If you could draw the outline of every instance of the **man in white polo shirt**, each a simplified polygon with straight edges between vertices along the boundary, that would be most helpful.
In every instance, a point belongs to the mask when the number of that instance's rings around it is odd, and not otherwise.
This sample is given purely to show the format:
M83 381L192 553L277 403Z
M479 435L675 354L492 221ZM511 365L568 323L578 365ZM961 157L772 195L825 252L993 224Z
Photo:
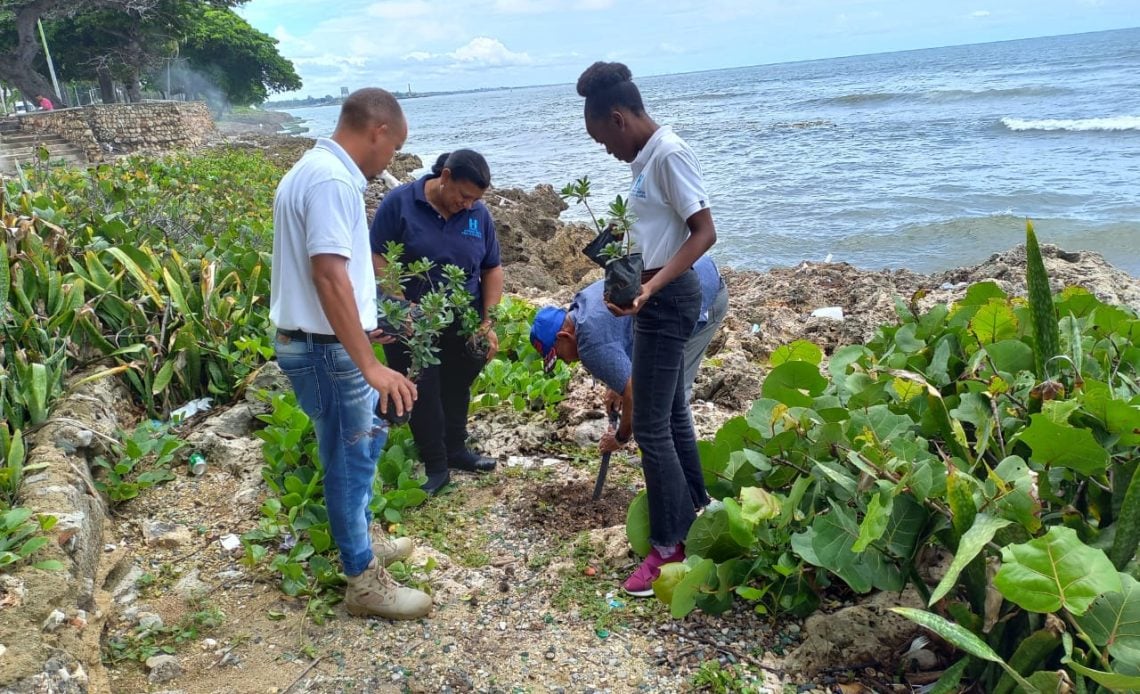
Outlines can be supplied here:
M369 340L384 341L377 327L376 288L363 195L368 180L382 173L407 136L407 125L399 104L391 94L381 89L360 89L344 101L335 132L304 155L281 180L274 201L274 241L269 314L277 329L275 345L278 363L291 382L300 406L312 419L317 437L329 523L348 583L345 602L349 614L413 620L431 613L432 601L426 593L397 585L384 568L388 563L409 557L413 544L407 539L389 540L378 527L371 533L369 508L376 465L387 439L387 426L375 413L378 401L382 412L393 406L399 414L412 407L416 393L411 381L377 361Z

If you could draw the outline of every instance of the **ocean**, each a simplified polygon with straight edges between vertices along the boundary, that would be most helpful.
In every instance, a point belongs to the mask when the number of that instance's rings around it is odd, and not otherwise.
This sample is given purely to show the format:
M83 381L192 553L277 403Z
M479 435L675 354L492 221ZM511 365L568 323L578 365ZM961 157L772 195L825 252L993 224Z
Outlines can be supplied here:
M1025 219L1032 219L1042 242L1101 252L1111 263L1140 277L1140 28L1115 31L650 77L634 77L656 122L671 125L694 147L706 176L719 238L712 255L730 267L758 269L831 259L870 269L901 267L927 272L973 263L1024 241ZM562 185L586 174L600 204L628 191L630 170L587 137L582 120L582 100L568 84L405 99L402 103L411 128L404 150L420 155L428 166L439 153L466 146L481 151L491 164L494 186ZM338 106L290 110L305 121L311 136L328 135L334 127ZM563 219L584 219L585 210L570 208Z

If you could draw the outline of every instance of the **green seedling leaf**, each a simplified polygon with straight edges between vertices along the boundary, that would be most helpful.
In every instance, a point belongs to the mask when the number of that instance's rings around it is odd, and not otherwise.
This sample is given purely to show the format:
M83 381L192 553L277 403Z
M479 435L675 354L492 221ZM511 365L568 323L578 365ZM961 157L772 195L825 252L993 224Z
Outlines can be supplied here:
M881 493L872 497L863 520L861 524L858 537L852 546L852 551L858 553L864 552L870 544L880 538L886 529L892 505L892 498L887 493Z
M1059 466L1069 468L1085 475L1095 475L1105 471L1109 458L1108 451L1098 443L1089 430L1055 423L1045 414L1033 414L1030 426L1017 437L1029 446L1032 452L1031 461L1047 466Z
M959 576L966 567L984 548L991 541L998 530L1010 524L1010 521L985 514L979 514L974 517L973 525L963 534L950 566L945 575L932 593L928 604L932 606L946 595L956 584Z
M1006 546L1002 550L1003 565L994 579L994 585L1003 596L1023 608L1038 613L1056 612L1063 607L1075 615L1082 615L1099 596L1107 592L1121 591L1121 582L1117 571L1103 551L1091 548L1080 541L1074 529L1054 525L1046 535L1023 544Z
M1019 340L1012 339L995 342L986 346L985 351L991 358L996 369L1000 372L1011 374L1016 374L1023 371L1031 371L1034 367L1034 356L1032 348L1027 344Z

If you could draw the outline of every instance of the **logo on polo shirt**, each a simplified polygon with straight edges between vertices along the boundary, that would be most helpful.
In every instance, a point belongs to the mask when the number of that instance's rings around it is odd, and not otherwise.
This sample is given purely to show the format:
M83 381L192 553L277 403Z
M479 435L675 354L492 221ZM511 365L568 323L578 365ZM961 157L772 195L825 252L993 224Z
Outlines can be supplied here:
M472 237L472 238L481 239L482 237L478 219L472 216L469 220L467 228L462 233L463 236Z
M645 190L644 172L639 174L632 186L630 193L632 197L636 197L642 199L647 199L647 194Z

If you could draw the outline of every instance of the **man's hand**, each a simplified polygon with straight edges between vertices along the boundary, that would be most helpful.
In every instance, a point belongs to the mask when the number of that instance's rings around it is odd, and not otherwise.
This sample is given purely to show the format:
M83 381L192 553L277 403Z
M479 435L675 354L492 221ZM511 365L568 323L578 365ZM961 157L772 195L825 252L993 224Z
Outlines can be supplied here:
M616 436L616 430L611 427L603 434L599 443L599 451L603 454L614 452L622 448L625 444L618 442Z
M418 394L414 383L398 372L376 362L375 368L370 369L364 375L366 380L379 394L379 407L381 414L387 414L390 397L395 408L396 416L401 417L412 408Z
M372 343L381 344L390 344L395 342L396 340L395 336L386 334L382 329L378 328L368 333L368 337Z
M607 388L603 401L604 410L607 414L614 412L621 413L623 402L623 395L611 389Z

